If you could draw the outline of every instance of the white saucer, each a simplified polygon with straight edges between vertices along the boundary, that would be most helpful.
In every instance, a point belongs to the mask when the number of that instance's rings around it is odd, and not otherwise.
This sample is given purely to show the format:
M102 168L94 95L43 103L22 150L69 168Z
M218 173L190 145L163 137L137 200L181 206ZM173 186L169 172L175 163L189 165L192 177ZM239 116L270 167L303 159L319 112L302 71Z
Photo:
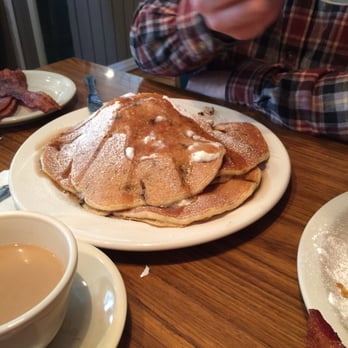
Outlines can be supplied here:
M104 348L116 348L122 334L126 318L127 310L127 300L125 287L121 275L113 262L102 252L98 249L86 243L78 242L79 256L77 271L72 287L67 314L62 326L57 335L48 347L51 348L74 347L93 348L97 347Z

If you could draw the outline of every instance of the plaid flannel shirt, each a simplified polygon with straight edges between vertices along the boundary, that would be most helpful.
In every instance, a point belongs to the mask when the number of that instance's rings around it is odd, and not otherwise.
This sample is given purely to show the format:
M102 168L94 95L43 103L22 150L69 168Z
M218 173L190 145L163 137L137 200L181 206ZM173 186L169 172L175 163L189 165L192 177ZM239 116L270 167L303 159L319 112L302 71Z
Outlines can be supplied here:
M294 130L330 136L348 142L348 7L326 4L318 0L287 0L277 21L255 40L239 41L209 30L200 14L192 12L186 12L180 0L148 0L140 3L133 21L130 34L130 42L132 54L140 68L151 73L176 76L201 69L203 65L207 69L221 69L228 70L229 77L225 88L225 100L235 102L254 108L268 115L272 121Z

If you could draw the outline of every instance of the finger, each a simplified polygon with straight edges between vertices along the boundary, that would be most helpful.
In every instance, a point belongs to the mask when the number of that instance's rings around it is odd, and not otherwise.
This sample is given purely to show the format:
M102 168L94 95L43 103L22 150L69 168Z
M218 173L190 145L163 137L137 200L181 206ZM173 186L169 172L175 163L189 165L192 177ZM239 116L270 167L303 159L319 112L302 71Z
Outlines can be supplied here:
M216 12L223 10L227 8L246 1L251 1L249 0L219 0L215 1L197 0L191 0L191 7L198 12L205 14L209 14L213 15Z
M274 21L278 14L280 9L275 6L270 9L265 5L269 5L269 0L259 0L257 1L240 1L232 7L228 7L222 11L217 11L214 13L205 16L206 24L213 30L221 32L239 39L247 39L259 34L269 25Z

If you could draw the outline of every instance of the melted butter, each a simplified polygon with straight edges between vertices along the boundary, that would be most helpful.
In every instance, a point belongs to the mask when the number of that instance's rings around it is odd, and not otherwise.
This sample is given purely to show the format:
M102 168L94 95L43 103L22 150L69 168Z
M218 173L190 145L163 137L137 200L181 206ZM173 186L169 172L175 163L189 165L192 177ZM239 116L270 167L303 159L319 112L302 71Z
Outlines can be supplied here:
M209 162L215 160L219 157L219 153L209 153L205 151L201 150L202 151L197 151L192 153L191 156L191 160L194 162Z
M158 115L155 119L155 123L161 122L167 120L167 118L166 117L162 115Z
M198 147L200 144L196 142L194 143L188 147L189 152L190 151L194 151L194 149Z
M165 145L162 140L158 140L154 142L153 145L154 146L158 148L163 148Z
M155 141L156 139L156 137L153 131L150 134L145 136L143 140L144 144L147 144L151 142L151 141Z
M155 153L145 156L140 157L141 162L143 160L149 160L154 159L158 157L156 153Z
M131 160L135 159L134 158L134 148L132 147L127 147L125 151L126 153L126 157Z
M185 135L190 138L193 138L195 134L192 130L188 129L190 130L186 130Z
M184 207L190 205L192 202L192 200L188 199L184 199L177 203L176 204L177 207Z

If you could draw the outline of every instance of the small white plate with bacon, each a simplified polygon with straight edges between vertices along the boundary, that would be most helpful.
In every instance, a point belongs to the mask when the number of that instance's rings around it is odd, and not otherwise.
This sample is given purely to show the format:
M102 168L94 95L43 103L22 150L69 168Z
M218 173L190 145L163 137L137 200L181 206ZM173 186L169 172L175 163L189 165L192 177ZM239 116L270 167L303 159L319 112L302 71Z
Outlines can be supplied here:
M315 213L306 226L302 235L299 246L297 261L299 283L303 299L307 309L319 311L324 319L338 335L344 345L348 347L348 227L348 191L334 198L325 204ZM316 330L323 331L315 335L327 336L326 331L319 325Z
M72 99L76 92L76 86L72 80L60 74L43 71L33 70L15 70L5 69L0 71L0 80L1 84L0 91L0 127L11 126L27 122L44 116L52 112L60 109Z

